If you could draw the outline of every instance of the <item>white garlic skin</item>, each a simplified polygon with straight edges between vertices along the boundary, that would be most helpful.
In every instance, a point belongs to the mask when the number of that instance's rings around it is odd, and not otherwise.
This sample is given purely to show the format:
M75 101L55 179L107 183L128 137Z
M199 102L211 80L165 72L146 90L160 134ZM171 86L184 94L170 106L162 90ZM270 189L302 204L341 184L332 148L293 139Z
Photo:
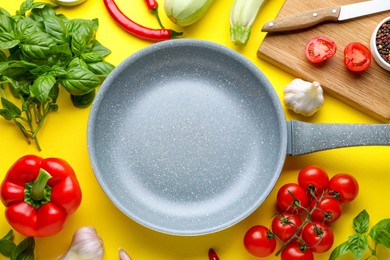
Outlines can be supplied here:
M294 79L291 83L285 86L284 91L284 102L287 108L292 110L296 113L301 114L305 116L311 116L316 112L322 107L324 103L323 90L319 82L308 82L301 79Z
M119 248L119 260L131 260L130 256L128 255L126 251L125 251L121 248Z
M104 253L104 245L102 240L99 236L94 228L89 226L79 228L74 234L72 241L70 246L67 252L61 257L57 260L102 260Z

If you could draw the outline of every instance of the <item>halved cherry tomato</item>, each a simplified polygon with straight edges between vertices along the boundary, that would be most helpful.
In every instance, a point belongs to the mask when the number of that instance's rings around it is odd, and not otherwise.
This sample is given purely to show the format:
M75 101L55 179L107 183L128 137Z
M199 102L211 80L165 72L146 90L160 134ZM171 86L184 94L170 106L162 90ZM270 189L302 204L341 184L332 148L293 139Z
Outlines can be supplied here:
M369 49L367 47L360 43L356 42L352 42L345 47L344 52L344 63L346 67L350 70L354 72L359 72L363 71L368 68L371 64L371 53Z
M267 227L261 225L257 225L250 228L246 233L244 237L244 246L249 253L257 257L266 257L273 253L276 247L276 239L272 235L270 231Z
M315 37L309 41L306 45L305 50L305 54L307 58L310 62L317 63L319 63L331 58L335 55L337 48L337 47L334 41L333 41L327 37L323 36L317 36L319 37Z
M301 232L297 232L299 227L302 225L302 222L298 215L296 215L289 213L278 213L274 218L272 222L272 231L278 238L284 242L287 242L296 232L299 237L300 233Z

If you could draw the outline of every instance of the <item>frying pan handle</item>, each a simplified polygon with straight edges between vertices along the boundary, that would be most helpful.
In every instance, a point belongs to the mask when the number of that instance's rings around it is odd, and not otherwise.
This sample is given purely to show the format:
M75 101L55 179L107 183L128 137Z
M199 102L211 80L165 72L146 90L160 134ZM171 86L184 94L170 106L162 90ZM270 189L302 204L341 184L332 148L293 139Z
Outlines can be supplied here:
M287 155L300 155L318 151L326 150L336 148L358 146L375 146L390 145L390 124L315 124L292 120L287 123L288 136Z

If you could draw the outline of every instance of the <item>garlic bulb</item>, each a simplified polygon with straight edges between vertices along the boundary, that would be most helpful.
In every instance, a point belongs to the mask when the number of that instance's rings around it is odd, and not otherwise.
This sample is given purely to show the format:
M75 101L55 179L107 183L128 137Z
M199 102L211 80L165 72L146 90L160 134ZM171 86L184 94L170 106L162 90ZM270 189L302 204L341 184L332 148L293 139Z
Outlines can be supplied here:
M103 242L99 236L94 228L89 226L79 228L74 234L71 245L66 253L57 260L102 260L104 253L104 247Z
M308 82L301 79L295 79L284 88L284 102L287 108L292 110L296 113L301 114L305 116L311 116L316 112L322 107L324 103L323 90L320 84L316 81L312 82Z

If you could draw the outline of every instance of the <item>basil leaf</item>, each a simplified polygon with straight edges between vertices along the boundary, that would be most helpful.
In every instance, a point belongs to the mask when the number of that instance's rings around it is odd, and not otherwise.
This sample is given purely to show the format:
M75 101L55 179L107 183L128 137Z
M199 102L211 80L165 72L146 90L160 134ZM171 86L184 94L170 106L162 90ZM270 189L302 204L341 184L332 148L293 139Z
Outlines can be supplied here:
M30 89L31 95L31 96L36 98L40 103L44 104L46 103L49 96L49 94L52 88L56 82L56 78L49 74L47 75L43 75L38 77L34 82Z
M79 19L75 19L73 20L67 24L67 27L70 33L72 38L71 43L71 47L72 51L76 56L80 56L82 53L86 52L90 52L92 49L94 44L96 33L94 29L93 28L91 21Z
M22 60L19 61L11 61L7 63L7 66L0 66L0 74L13 79L16 80L25 80L30 78L31 75L29 71L38 67L36 64L32 63Z
M108 75L115 67L111 64L105 61L101 61L103 62L91 63L89 63L88 66L90 70L91 71L96 75L100 77L107 77Z
M1 6L0 9L0 14L7 16L11 16L9 12L3 8Z
M384 219L380 221L377 224L372 227L369 235L370 235L373 240L377 243L382 245L387 248L390 248L390 219Z
M93 47L91 51L92 52L99 54L104 57L110 54L112 52L109 49L102 45L99 41L95 40Z
M352 253L356 259L361 259L361 258L367 249L368 247L368 240L366 236L362 234L352 234L348 239L349 248Z
M14 104L8 100L3 97L1 97L2 109L0 109L0 115L4 117L7 120L11 120L20 116L21 116L21 110Z
M59 79L60 84L72 95L83 95L89 92L98 86L100 82L99 78L93 73L87 69L80 67L71 67L67 72L67 74Z
M350 242L346 241L344 242L335 248L334 249L331 254L329 258L329 260L334 260L350 251L349 247L349 243Z
M78 57L75 57L75 58L71 60L72 61L68 64L68 68L78 67L82 67L83 68L88 69L88 65L83 60Z
M58 43L65 43L69 42L69 39L66 27L62 19L56 16L52 16L47 15L43 16L43 21L45 28L46 33L53 37Z
M353 220L353 227L356 232L361 234L366 233L369 229L369 215L366 210L364 210L358 214Z
M4 240L12 240L14 235L14 233L12 229L1 239Z
M11 256L11 260L34 260L34 255L35 241L33 237L27 237L16 247Z
M36 3L31 9L30 19L31 18L38 22L43 22L43 17L47 15L56 16L56 15L55 11L51 5L45 3L39 2L41 3Z
M6 32L2 32L4 33L0 33L0 49L10 49L16 46L21 42L15 38L13 34Z
M36 32L27 36L25 40L21 45L21 49L23 54L27 59L40 60L47 60L47 58L51 53L51 49L56 43L51 36L46 33L42 32Z
M0 253L5 256L9 258L16 247L16 244L12 241L8 239L1 239L0 242Z
M12 17L8 16L9 15L0 14L0 32L7 32L9 33L14 31L15 29L15 22Z
M32 8L34 0L28 0L24 1L21 5L20 8L17 12L18 15L25 16L25 13Z
M35 32L40 31L40 29L38 25L35 21L30 18L26 18L21 20L17 23L16 29L17 33L22 40L26 35L27 35L31 34Z
M92 52L87 52L89 53L83 53L81 54L81 58L87 63L92 63L99 62L103 61L103 57L100 54Z

